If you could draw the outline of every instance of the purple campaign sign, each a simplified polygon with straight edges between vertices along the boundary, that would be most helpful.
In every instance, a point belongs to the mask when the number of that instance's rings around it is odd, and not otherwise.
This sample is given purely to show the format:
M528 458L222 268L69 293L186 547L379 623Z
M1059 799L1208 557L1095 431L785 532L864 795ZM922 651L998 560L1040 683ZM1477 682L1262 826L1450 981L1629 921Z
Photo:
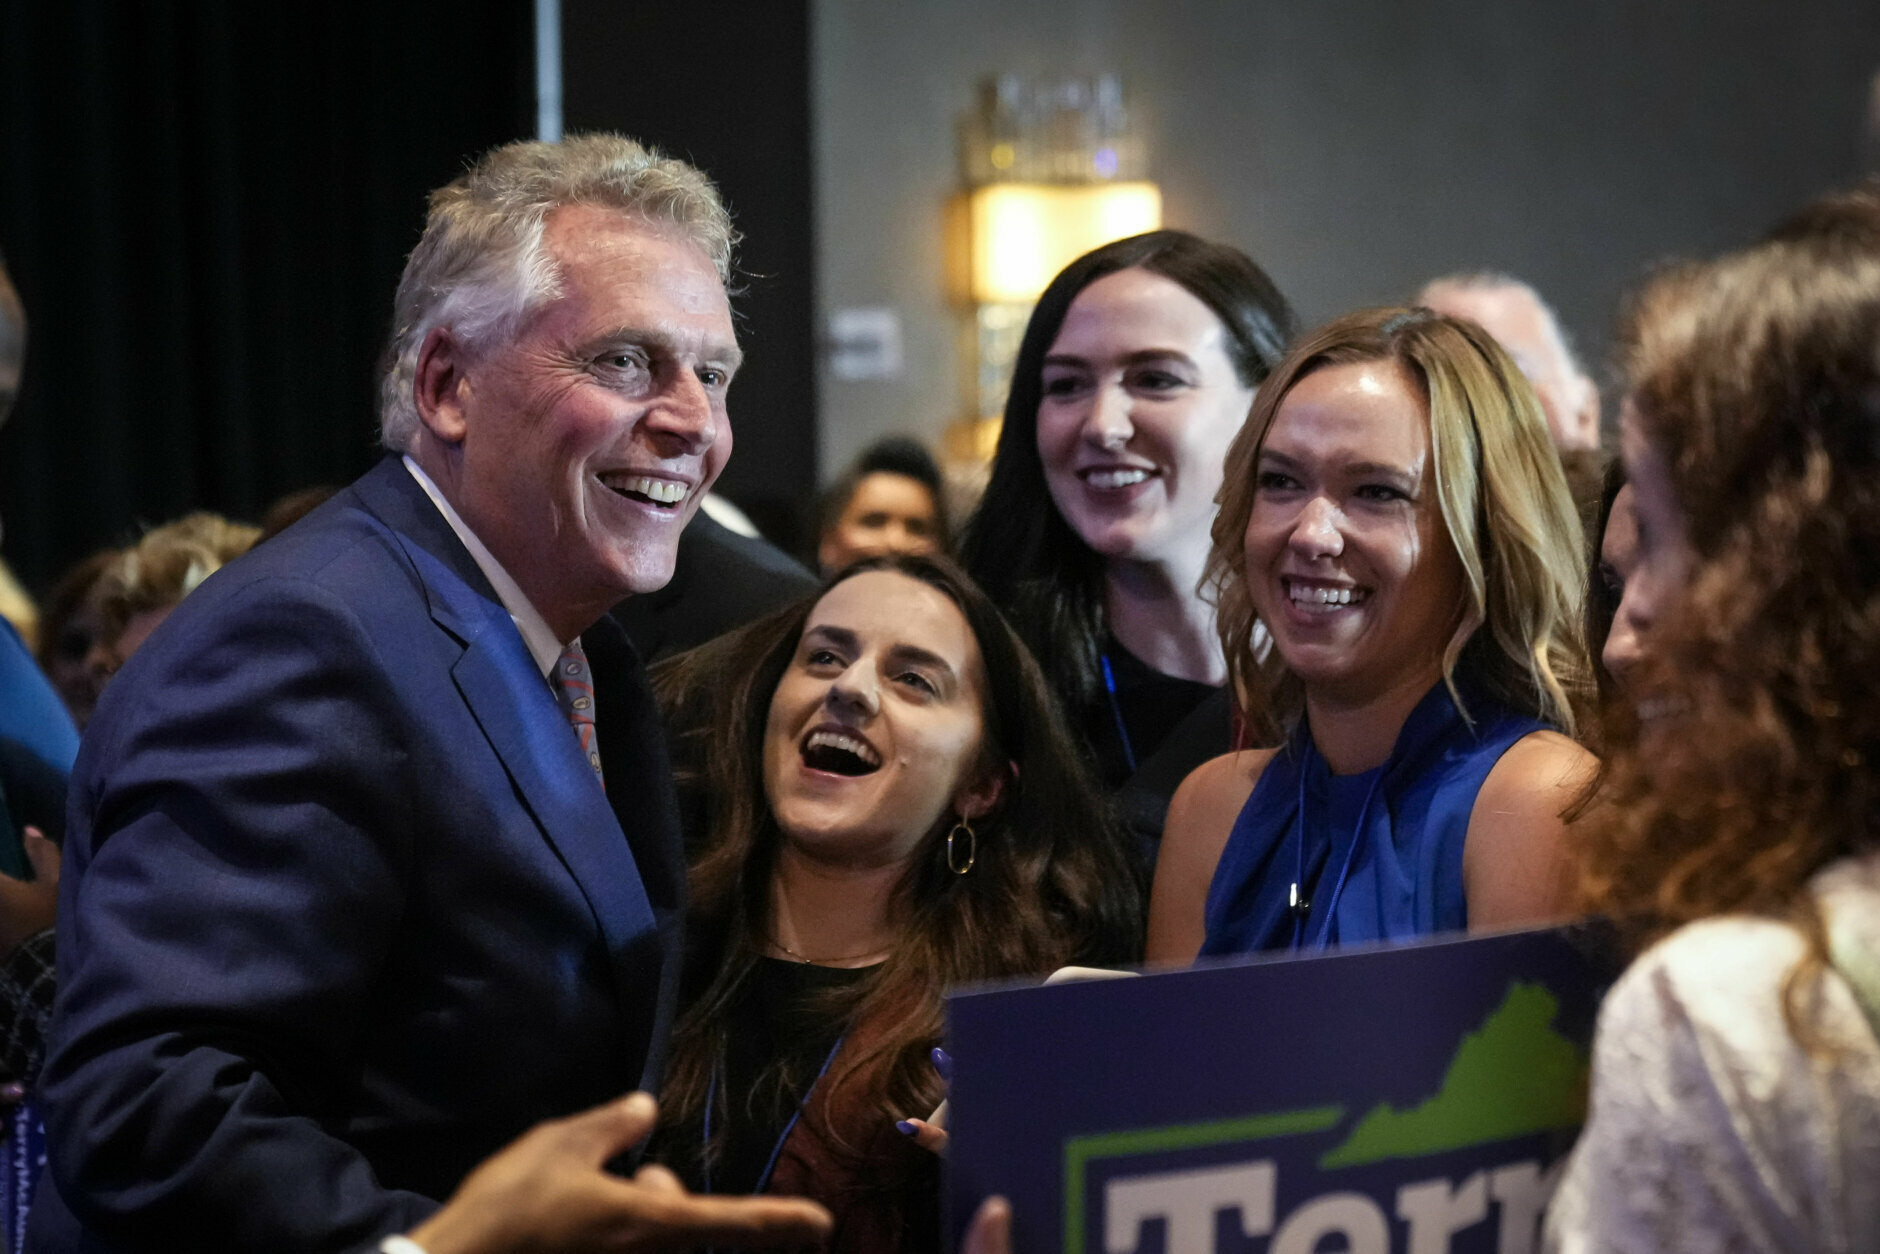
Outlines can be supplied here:
M948 1048L954 1059L947 1208L952 1249L981 1197L1000 1192L1014 1204L1014 1247L1022 1254L1314 1254L1323 1249L1362 1254L1532 1254L1541 1210L1583 1117L1588 1053L1598 1001L1616 968L1602 934L1575 929L1535 931L1298 957L1266 957L1120 980L963 992L950 998Z

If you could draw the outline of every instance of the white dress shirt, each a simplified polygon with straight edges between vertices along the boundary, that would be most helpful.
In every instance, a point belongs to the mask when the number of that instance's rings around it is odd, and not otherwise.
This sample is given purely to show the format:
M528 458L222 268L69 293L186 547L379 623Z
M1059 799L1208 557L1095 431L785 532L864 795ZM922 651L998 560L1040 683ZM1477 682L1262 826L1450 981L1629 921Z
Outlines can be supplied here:
M461 517L422 468L408 454L401 457L404 465L466 547L476 564L489 581L520 632L533 659L545 678L550 676L566 644L557 640L552 630L518 585Z

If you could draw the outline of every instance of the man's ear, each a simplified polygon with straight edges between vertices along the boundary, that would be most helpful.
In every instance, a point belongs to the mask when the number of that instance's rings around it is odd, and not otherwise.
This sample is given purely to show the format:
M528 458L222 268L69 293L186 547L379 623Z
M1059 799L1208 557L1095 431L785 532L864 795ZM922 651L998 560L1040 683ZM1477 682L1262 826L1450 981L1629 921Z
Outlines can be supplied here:
M465 372L470 359L467 349L448 327L435 327L426 336L419 349L413 374L413 395L415 407L422 423L432 436L449 445L461 443L467 431L463 402L470 386Z
M972 783L955 798L954 808L962 818L972 821L982 818L993 811L1004 797L1008 786L1016 781L1017 768L1015 763L1007 761L984 769Z

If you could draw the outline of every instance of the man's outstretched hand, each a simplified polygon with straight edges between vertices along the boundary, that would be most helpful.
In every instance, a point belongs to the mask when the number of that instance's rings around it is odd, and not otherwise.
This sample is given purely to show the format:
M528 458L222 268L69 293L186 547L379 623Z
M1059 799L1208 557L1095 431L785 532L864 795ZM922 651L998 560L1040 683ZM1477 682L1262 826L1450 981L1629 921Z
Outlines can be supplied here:
M738 1198L690 1194L665 1167L646 1166L630 1179L606 1174L603 1164L642 1141L655 1125L658 1107L649 1095L637 1093L577 1115L540 1124L477 1167L442 1208L409 1236L429 1254L498 1254L680 1250L703 1246L764 1249L818 1246L829 1234L832 1218L821 1206L803 1199L756 1197Z

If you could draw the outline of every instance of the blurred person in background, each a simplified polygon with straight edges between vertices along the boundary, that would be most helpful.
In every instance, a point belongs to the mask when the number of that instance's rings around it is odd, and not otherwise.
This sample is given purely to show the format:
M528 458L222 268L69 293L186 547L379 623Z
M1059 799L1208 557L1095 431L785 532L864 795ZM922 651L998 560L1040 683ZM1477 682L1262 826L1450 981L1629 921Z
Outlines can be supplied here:
M259 527L238 523L209 512L197 512L149 532L107 566L97 582L96 593L102 630L91 655L91 666L108 677L121 667L166 619L179 603L215 571L249 550L263 534Z
M107 655L94 652L108 634L102 602L106 576L118 565L123 551L106 548L87 557L60 579L44 602L37 653L38 662L81 732L89 721L110 670L100 664Z
M940 467L924 445L908 437L887 437L864 450L821 498L817 561L824 574L830 574L862 558L891 553L948 553L951 546L945 483Z
M1534 388L1556 445L1563 452L1598 449L1600 442L1600 398L1597 385L1581 366L1555 314L1532 286L1511 276L1490 271L1448 275L1428 282L1412 303L1479 324L1502 345Z
M1105 245L1072 262L1049 284L1030 318L1018 353L988 487L967 526L961 552L968 571L1007 613L1045 672L1150 863L1171 796L1191 768L1232 746L1235 725L1213 608L1199 593L1227 448L1245 420L1255 389L1279 359L1294 328L1293 312L1265 272L1241 251L1180 231L1164 229Z
M10 620L0 615L0 735L16 741L61 773L69 772L78 748L78 732L57 693L42 673L25 638ZM19 390L27 339L27 315L3 263L0 259L0 424L4 424Z

